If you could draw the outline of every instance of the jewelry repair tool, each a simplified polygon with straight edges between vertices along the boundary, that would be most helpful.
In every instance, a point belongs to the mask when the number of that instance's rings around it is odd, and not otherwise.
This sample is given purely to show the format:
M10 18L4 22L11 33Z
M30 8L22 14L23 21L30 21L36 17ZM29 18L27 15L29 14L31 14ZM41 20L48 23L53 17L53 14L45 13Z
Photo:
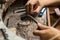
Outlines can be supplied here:
M37 25L39 23L35 18L30 15L26 15L29 16Z

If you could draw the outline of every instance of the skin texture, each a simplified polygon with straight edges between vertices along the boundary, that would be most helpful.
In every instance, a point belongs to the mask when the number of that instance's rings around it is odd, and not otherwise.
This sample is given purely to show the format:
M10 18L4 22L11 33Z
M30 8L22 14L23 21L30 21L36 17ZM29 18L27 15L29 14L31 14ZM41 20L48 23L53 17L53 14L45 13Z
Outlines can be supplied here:
M57 3L59 2L60 4L60 0L27 0L29 1L25 4L28 5L30 7L28 12L31 14L35 13L33 12L39 13L39 11L43 8L41 7L47 6L52 4Z
M30 0L25 4L29 7L30 7L28 11L30 14L33 14L34 12L39 13L39 12L42 8L42 7L46 6L59 2L60 4L60 0ZM53 37L60 33L60 31L52 27L46 26L39 23L38 24L38 25L40 29L41 30L34 30L33 34L34 33L36 35L41 37L41 40L48 40ZM59 38L60 38L60 37L58 37L55 39L60 40Z
M40 36L41 38L41 40L48 40L53 37L59 34L60 32L60 31L52 27L46 26L39 23L38 24L40 30L34 30L34 32L33 32L36 36ZM56 39L59 39L60 38L59 36L59 38Z

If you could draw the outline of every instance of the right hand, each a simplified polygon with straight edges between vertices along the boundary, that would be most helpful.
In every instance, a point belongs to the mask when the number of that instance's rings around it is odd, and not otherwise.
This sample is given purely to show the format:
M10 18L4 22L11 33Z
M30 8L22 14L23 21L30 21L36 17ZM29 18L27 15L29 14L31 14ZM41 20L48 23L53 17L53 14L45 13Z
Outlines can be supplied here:
M59 34L59 36L60 36L60 31L52 27L46 26L39 23L38 26L40 30L34 30L34 34L41 37L41 40L48 40L51 39L52 37L54 37ZM60 37L59 38L60 38ZM58 39L58 38L57 39Z

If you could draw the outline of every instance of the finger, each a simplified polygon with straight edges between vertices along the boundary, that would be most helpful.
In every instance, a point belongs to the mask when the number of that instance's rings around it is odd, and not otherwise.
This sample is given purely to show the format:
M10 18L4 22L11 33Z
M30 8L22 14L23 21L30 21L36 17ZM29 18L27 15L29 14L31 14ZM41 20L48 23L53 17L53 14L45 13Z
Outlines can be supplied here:
M29 0L26 4L27 8L26 6L27 10L27 12L31 14L33 13L33 7L34 3L30 3L30 2Z
M45 34L46 32L46 30L36 30L32 33L35 33L33 34L39 36Z
M36 10L39 5L38 1L34 6L33 9Z
M39 29L45 30L43 29L48 29L50 27L40 24L39 22L38 25Z
M29 7L30 14L33 14L33 4L30 4Z
M29 5L30 1L26 1L28 2L24 5Z
M55 8L55 11L58 16L60 16L60 12L59 8Z
M42 6L38 6L36 10L34 10L34 12L39 13L42 8Z
M29 7L30 1L27 1L26 5L25 3L27 13L29 13Z
M26 5L26 12L29 13L29 5Z

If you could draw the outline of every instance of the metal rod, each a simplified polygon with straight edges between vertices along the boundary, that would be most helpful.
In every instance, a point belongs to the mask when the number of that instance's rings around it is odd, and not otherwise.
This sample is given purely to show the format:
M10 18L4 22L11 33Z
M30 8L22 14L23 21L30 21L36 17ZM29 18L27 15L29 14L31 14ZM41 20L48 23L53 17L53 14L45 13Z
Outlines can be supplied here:
M56 22L51 26L54 27L58 24L59 20L60 22L60 17L59 17Z
M35 18L29 15L26 16L29 16L37 25L39 23Z

